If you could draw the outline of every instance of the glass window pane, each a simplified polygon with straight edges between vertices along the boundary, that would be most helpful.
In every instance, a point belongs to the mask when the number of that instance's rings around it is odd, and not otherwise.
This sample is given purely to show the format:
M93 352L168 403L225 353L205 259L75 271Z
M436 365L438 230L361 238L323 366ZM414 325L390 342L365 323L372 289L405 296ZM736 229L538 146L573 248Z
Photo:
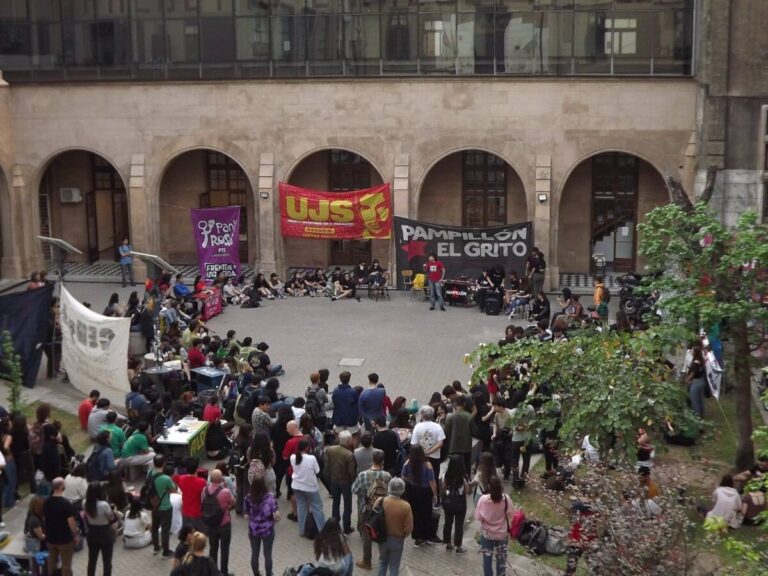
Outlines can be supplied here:
M199 36L197 19L186 19L182 20L166 20L167 50L166 58L169 63L197 62L199 58L198 37Z
M537 0L536 6L538 9L542 9L546 10L550 9L554 9L573 8L574 4L574 0Z
M345 13L357 14L376 13L380 12L380 4L379 0L343 0L343 8Z
M574 0L574 4L576 8L585 8L598 7L610 7L613 0Z
M272 14L299 15L303 14L305 10L305 0L272 0Z
M346 60L346 74L351 75L377 75L380 71L380 21L378 15L352 15L346 17L344 23L344 56Z
M221 16L232 15L232 0L199 0L200 8L200 12L202 16Z
M489 9L476 14L460 13L458 17L457 32L457 73L466 75L477 74L493 74L494 42L495 38L493 10Z
M506 224L506 197L493 195L487 198L487 225L490 226Z
M302 16L284 16L271 18L272 28L272 55L275 65L276 73L280 75L305 75L306 45L305 23Z
M129 0L96 0L96 16L100 19L111 19L117 17L128 17L129 13Z
M382 0L382 11L393 12L413 12L417 11L419 4L418 0Z
M417 73L418 39L417 17L415 13L387 13L382 15L382 19L384 54L384 72Z
M268 15L269 11L269 0L235 0L235 11L237 15Z
M654 58L654 73L663 74L691 74L693 12L683 11L665 11L657 14L656 19Z
M571 60L573 49L573 14L568 12L542 12L539 17L539 24L534 41L534 47L536 65L534 70L538 73L549 74L569 74L571 70Z
M0 3L0 19L22 20L27 18L27 0L2 0Z
M337 75L342 73L341 51L342 27L341 14L319 14L306 16L308 56L311 74L330 75Z
M96 44L96 60L99 65L106 66L120 66L127 65L130 60L130 47L129 26L127 20L115 20L113 21L97 21L90 24Z
M32 25L31 34L32 63L35 67L42 68L51 68L59 65L63 62L63 57L61 39L61 28L59 22L40 22Z
M465 195L464 199L463 222L463 226L483 226L483 199L481 196L471 195Z
M533 59L534 45L533 41L534 23L534 13L519 13L517 14L497 14L496 21L496 46L501 50L497 54L497 72L502 73L520 74L531 73L533 69Z
M502 13L512 11L532 11L535 3L534 0L497 0L496 4L497 8L497 12Z
M456 11L456 0L423 0L419 3L418 8L419 12L423 13L428 12L438 12L447 13Z
M457 47L456 30L456 13L446 14L434 14L423 14L419 16L421 38L420 45L421 71L428 73L432 72L454 74L456 70L456 51Z
M63 41L65 60L65 65L80 66L90 66L96 64L96 32L91 23L85 22L75 22L70 26L66 27Z
M165 38L162 21L156 20L134 20L133 23L133 62L139 64L162 64L165 58Z
M269 36L269 20L266 18L237 18L237 60L269 60L270 49Z
M161 18L163 14L162 7L162 0L133 0L135 18L144 19L156 19ZM166 0L169 7L175 3L178 4L182 4L187 0Z
M28 68L30 61L30 53L29 30L28 25L0 21L0 68Z
M615 0L614 8L618 10L627 9L643 8L648 7L652 5L652 0Z
M61 18L60 3L58 0L29 0L29 6L31 19L34 21L49 20L58 20Z
M201 33L201 60L204 62L232 62L235 58L234 22L232 18L222 17L204 17L200 19Z
M629 73L634 74L650 74L650 66L652 53L653 21L649 12L619 12L614 14L614 18L606 20L606 42L609 43L614 57L614 73L621 74ZM610 51L606 45L606 52Z
M494 0L458 0L458 11L463 12L474 12L493 11L494 5Z
M192 17L197 16L198 10L198 0L164 0L165 13L166 17ZM149 0L150 2L154 2L156 0Z
M342 0L307 0L307 13L332 13L336 14L342 12Z
M606 37L611 35L606 32L606 12L575 12L574 17L574 68L576 73L610 73L610 63L609 54L606 50Z

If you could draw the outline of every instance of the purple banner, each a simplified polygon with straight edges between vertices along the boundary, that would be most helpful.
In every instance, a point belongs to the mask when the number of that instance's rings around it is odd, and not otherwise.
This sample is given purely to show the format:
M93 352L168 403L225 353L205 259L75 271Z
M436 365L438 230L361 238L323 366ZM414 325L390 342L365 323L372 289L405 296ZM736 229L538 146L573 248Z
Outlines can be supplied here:
M235 206L221 208L191 209L191 217L198 255L200 276L207 282L213 281L220 272L229 277L237 277L240 273L239 246L240 207Z

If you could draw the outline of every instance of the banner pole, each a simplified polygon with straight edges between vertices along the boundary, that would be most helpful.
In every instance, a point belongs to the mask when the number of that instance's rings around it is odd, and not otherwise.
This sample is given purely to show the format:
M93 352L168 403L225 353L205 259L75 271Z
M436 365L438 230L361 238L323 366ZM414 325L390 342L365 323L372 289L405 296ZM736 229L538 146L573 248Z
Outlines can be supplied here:
M719 396L716 400L723 416L723 418L736 444L738 444L738 440L732 427L727 417L720 401Z

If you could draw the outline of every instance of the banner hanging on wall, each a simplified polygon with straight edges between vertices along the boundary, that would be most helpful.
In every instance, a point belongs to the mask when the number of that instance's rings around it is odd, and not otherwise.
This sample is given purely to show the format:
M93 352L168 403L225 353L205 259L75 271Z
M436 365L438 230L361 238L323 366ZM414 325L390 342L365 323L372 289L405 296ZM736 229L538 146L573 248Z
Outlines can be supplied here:
M62 339L62 364L72 384L86 394L91 390L107 386L117 390L130 391L127 372L127 362L130 332L130 319L107 317L93 311L80 303L62 285L61 290L60 306Z
M0 359L3 359L2 342L2 334L7 331L10 335L14 351L19 356L24 387L33 387L37 376L42 355L45 347L51 350L52 342L46 342L49 338L49 316L53 287L52 283L42 288L0 296ZM0 377L4 376L1 362L0 361Z
M532 226L530 222L496 227L476 228L454 227L425 223L399 217L394 217L394 230L397 270L410 269L419 274L430 253L435 253L438 260L442 261L446 269L446 278L464 278L475 280L483 271L499 264L503 266L506 274L514 270L522 277L525 271L525 263L533 244Z
M281 227L283 237L294 237L328 239L390 239L392 224L391 195L389 183L366 189L348 192L325 192L279 183Z
M240 218L241 208L237 206L215 208L191 209L191 217L199 263L199 272L205 282L212 282L220 272L227 277L237 277L240 273L239 245L240 241Z

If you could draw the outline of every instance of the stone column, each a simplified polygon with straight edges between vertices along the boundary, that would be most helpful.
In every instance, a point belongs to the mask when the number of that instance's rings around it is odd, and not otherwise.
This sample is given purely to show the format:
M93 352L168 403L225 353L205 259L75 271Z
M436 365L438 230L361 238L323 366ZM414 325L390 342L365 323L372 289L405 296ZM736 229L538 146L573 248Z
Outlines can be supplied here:
M393 206L393 214L396 216L409 217L410 195L410 163L408 154L397 154L395 161L392 196ZM393 230L390 254L390 284L395 287L399 286L400 271L396 267L396 248L394 242L394 225Z
M255 269L263 271L266 275L283 268L282 256L277 247L282 245L277 238L278 231L274 220L279 217L279 200L275 193L274 186L274 153L262 153L260 156L259 167L257 200L259 235L259 259L254 264Z
M550 291L553 285L559 284L558 271L553 269L550 265L553 261L550 244L551 186L551 155L536 155L535 161L534 214L534 245L538 247L545 256L547 265L543 290Z
M158 221L159 215L151 216L146 195L145 160L145 154L136 153L131 155L131 163L129 169L128 202L129 212L130 241L134 251L146 253L157 254L160 248L153 242L154 234L151 234L150 223ZM146 265L140 260L134 257L134 278L140 281L146 279Z

